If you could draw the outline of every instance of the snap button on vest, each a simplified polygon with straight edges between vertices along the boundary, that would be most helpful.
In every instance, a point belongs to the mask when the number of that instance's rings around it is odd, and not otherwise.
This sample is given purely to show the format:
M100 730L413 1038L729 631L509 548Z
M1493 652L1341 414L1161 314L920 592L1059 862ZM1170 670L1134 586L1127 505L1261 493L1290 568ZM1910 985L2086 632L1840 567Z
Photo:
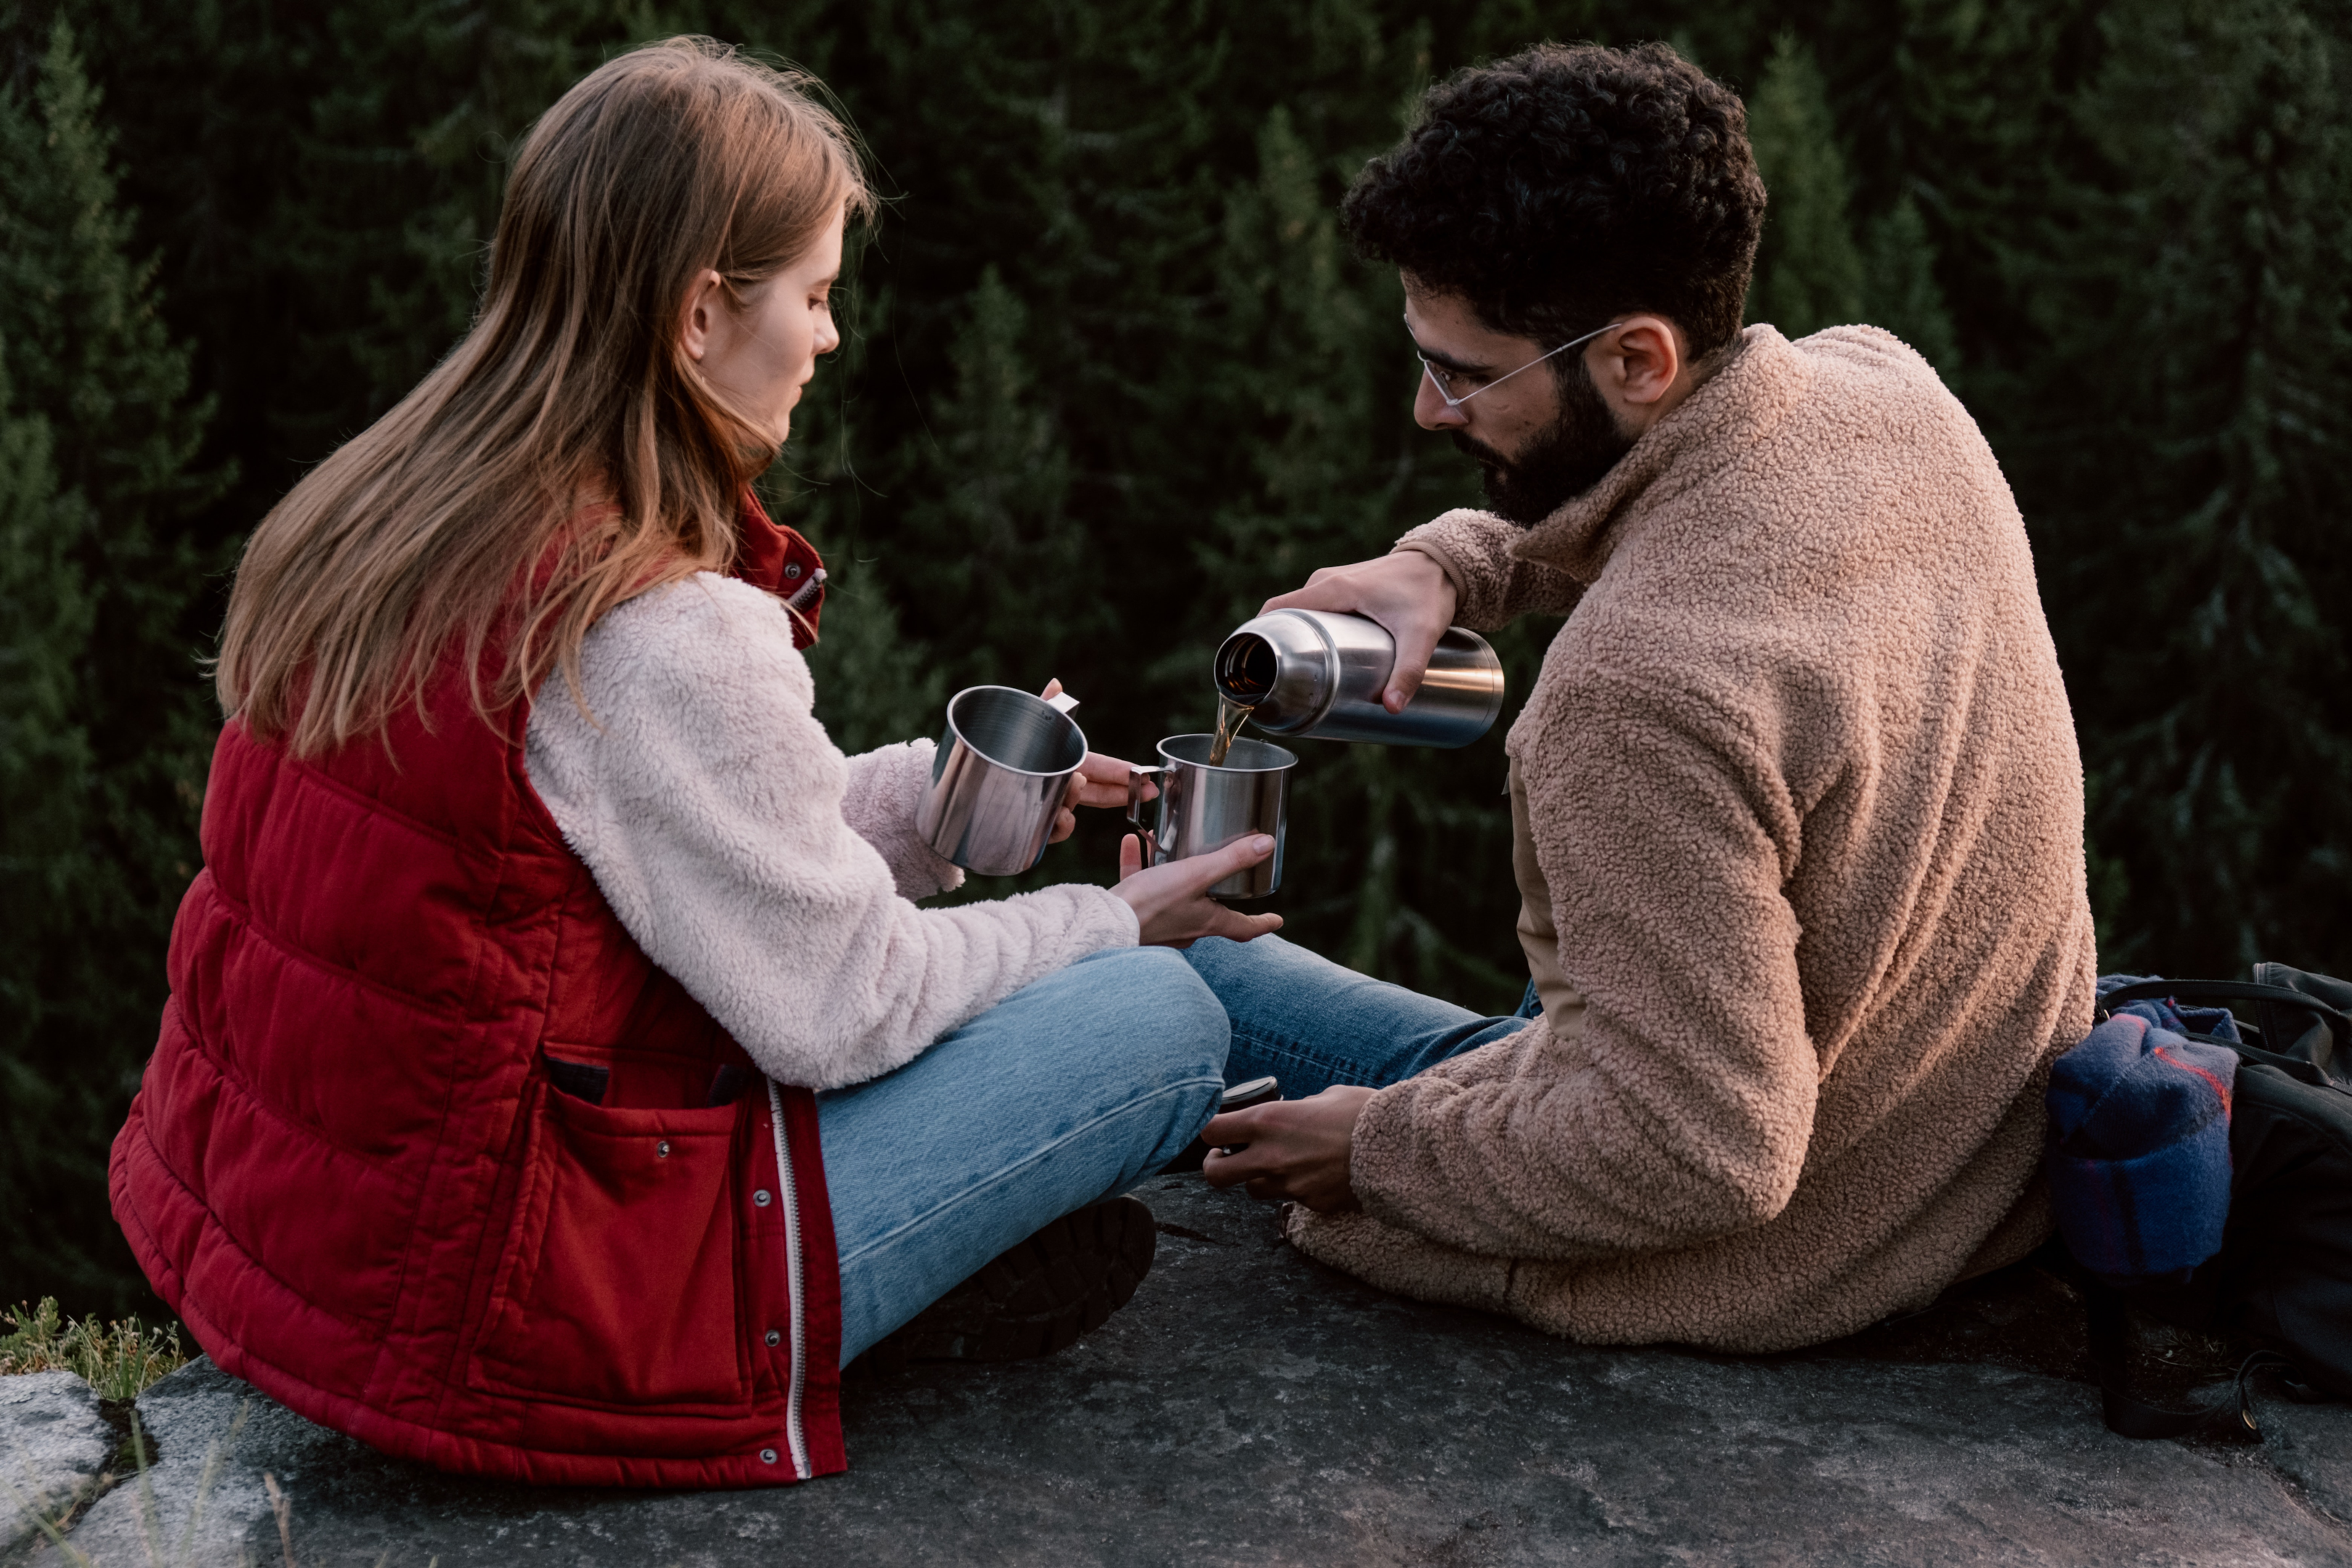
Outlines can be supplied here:
M768 1206L772 1201L771 1194L765 1189L761 1189L754 1192L753 1200L756 1205L761 1207Z
M777 1462L778 1455L777 1450L772 1447L760 1449L760 1458L762 1463L772 1465Z
M667 1158L671 1152L671 1145L667 1140L657 1141L656 1149L656 1156L660 1158Z
M777 1347L781 1342L781 1331L771 1328L764 1335L764 1342L770 1347Z

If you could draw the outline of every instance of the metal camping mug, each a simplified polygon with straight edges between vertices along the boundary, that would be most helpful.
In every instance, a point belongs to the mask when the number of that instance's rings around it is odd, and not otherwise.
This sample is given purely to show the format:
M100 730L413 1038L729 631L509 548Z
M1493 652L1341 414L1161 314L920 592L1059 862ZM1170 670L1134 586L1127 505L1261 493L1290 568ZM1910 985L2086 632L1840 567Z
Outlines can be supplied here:
M1285 608L1245 622L1226 638L1213 661L1213 681L1221 698L1249 710L1249 723L1266 733L1375 743L1457 748L1483 737L1499 714L1506 687L1500 660L1485 638L1462 627L1451 627L1441 637L1420 689L1401 713L1389 713L1381 700L1395 661L1394 638L1374 620L1349 614Z
M1279 888L1286 837L1287 783L1297 756L1281 746L1253 739L1234 739L1222 765L1211 766L1207 760L1215 737L1203 733L1170 736L1158 745L1161 764L1129 772L1127 817L1140 839L1144 866L1210 853L1254 833L1272 835L1275 849L1268 858L1211 885L1208 895L1223 900L1251 900L1268 896ZM1160 812L1157 829L1146 829L1141 818L1143 780L1158 774Z
M1044 699L1012 688L982 685L961 691L950 700L930 781L915 814L917 832L932 849L957 865L984 876L1013 875L1029 869L1041 859L1070 782L1087 754L1087 741L1076 722Z

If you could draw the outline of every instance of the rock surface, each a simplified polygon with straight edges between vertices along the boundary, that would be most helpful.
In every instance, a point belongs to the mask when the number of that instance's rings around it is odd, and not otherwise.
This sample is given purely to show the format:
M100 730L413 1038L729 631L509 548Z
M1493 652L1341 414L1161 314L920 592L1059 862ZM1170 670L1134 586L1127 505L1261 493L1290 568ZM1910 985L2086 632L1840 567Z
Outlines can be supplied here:
M2034 1563L2352 1563L2352 1410L2263 1404L2273 1439L2265 1447L2124 1442L2099 1426L2095 1391L2080 1380L2079 1309L2047 1278L2022 1269L1978 1284L1920 1317L1811 1352L1760 1360L1571 1346L1495 1318L1391 1299L1306 1262L1277 1241L1270 1211L1186 1178L1142 1188L1162 1222L1159 1263L1134 1302L1097 1334L1049 1361L993 1367L929 1366L850 1391L850 1474L795 1489L696 1495L540 1490L458 1479L385 1458L299 1420L201 1362L157 1385L140 1403L162 1452L152 1477L159 1533L177 1539L201 1490L204 1510L179 1563L280 1562L264 1472L285 1489L295 1559L305 1564L657 1565L767 1562L1036 1564ZM147 1563L139 1488L126 1484L98 1501L70 1538L100 1568Z
M59 1372L0 1377L0 1553L40 1536L39 1521L62 1520L97 1481L117 1447L117 1437L90 1385L73 1373Z
M2352 1406L2338 1405L2302 1405L2281 1398L2256 1397L2256 1412L2264 1433L2263 1458L2302 1489L2308 1502L2336 1520L2352 1521Z

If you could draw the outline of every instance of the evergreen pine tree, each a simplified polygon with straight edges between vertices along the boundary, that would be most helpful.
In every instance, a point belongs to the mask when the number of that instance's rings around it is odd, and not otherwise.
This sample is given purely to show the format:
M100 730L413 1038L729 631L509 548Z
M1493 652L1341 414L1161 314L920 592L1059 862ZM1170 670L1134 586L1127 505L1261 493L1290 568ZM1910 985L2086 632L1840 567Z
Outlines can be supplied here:
M0 471L6 565L0 569L0 776L9 897L0 908L0 1076L8 1087L0 1141L0 1300L39 1288L98 1308L123 1306L138 1279L109 1215L104 1176L107 1150L154 1038L163 994L163 952L170 921L197 860L194 828L214 721L197 663L206 565L175 527L212 486L187 472L205 414L187 400L188 358L156 317L152 268L127 255L131 219L116 205L110 145L66 22L55 22L31 96L0 91Z
M2341 517L2352 474L2352 291L2341 261L2352 246L2352 115L2345 88L2352 31L2342 10L2284 0L2120 0L2105 18L2106 65L2076 106L2084 133L2105 159L2097 181L2076 187L2032 281L2040 321L2053 344L2032 402L2039 442L2013 437L2046 497L2045 595L2068 607L2059 635L2088 762L2097 773L2094 836L2123 870L2106 966L2225 974L2260 957L2344 973L2352 968L2352 634L2337 609L2352 593L2352 543Z
M1851 180L1836 138L1824 81L1811 51L1792 32L1780 34L1749 107L1749 133L1769 200L1748 311L1751 320L1769 321L1792 340L1828 326L1859 321L1863 311L1864 267L1850 222Z
M942 728L949 674L928 647L908 637L877 574L851 565L837 569L829 564L820 640L807 652L816 695L815 714L835 746L853 755L879 746L938 733ZM827 557L828 563L843 559L838 552Z
M1906 194L1893 209L1870 224L1861 296L1864 321L1885 328L1910 345L1949 379L1958 366L1957 333L1942 290L1935 276L1937 253L1916 200Z
M2055 180L2078 151L2068 110L2079 72L2096 52L2085 47L2093 16L2114 0L1975 0L1960 6L1936 0L1841 0L1833 5L1806 7L1800 19L1817 49L1854 187L1856 208L1883 221L1907 198L1915 205L1934 251L1933 267L1970 367L2001 365L2044 352L2042 340L2024 327L2013 270L2021 254L2038 251ZM2013 394L2004 392L1983 398L1979 417L2002 414ZM1866 258L1882 236L1864 233ZM1885 290L1874 284L1871 308Z
M962 321L950 353L954 382L933 402L908 468L912 496L900 525L910 553L898 576L914 600L959 629L947 658L960 683L1040 684L1059 672L1066 648L1106 634L1097 562L1068 505L1071 463L1051 386L1041 386L1030 358L1036 342L1030 310L990 264L962 303Z
M54 1289L28 1256L49 1239L57 1215L41 1210L61 1200L59 1172L41 1146L45 1130L72 1124L59 1114L69 1087L55 1076L61 1063L37 1046L54 1001L42 981L46 922L80 915L91 751L79 708L79 654L87 647L94 616L74 548L88 531L89 520L79 499L58 493L47 420L15 398L0 345L0 877L8 889L0 904L0 1278L21 1288ZM90 1177L86 1160L63 1173L68 1184ZM0 105L0 136L6 135L10 105Z
M824 548L828 575L819 639L807 653L814 686L816 716L835 745L851 754L940 731L950 671L929 646L907 632L880 571L860 554L862 511L871 495L858 467L858 411L850 392L866 374L874 331L887 327L887 299L868 302L856 284L859 244L853 242L833 299L843 347L824 362L794 413L790 441L760 486L772 516L803 531Z

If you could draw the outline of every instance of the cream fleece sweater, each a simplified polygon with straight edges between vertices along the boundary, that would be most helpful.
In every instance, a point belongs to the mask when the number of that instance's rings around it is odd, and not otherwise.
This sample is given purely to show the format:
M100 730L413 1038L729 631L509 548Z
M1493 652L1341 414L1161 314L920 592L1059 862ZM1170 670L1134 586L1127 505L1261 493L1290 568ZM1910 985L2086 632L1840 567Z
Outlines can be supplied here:
M783 1082L824 1089L887 1074L1019 988L1096 951L1136 943L1139 926L1130 907L1105 888L1071 884L950 910L919 910L910 901L960 885L962 874L917 838L912 818L932 766L933 742L922 740L845 759L813 716L813 680L779 600L738 580L704 574L628 600L598 621L582 647L583 690L593 722L558 685L534 704L525 736L531 782L628 933L730 1033L765 1073Z
M1380 1092L1359 1120L1352 1167L1361 1215L1291 1215L1290 1237L1307 1253L1407 1294L1498 1310L1580 1340L1769 1351L1824 1340L1927 1300L1962 1274L2021 1258L2049 1228L2037 1182L2047 1064L2088 1029L2095 955L2084 877L2081 765L2021 517L1975 425L1919 357L1875 328L1837 328L1793 344L1759 325L1717 374L1649 431L1595 489L1526 532L1486 513L1451 512L1400 542L1436 557L1457 584L1463 623L1490 628L1528 611L1570 611L1508 741L1556 929L1560 972L1586 1005Z

